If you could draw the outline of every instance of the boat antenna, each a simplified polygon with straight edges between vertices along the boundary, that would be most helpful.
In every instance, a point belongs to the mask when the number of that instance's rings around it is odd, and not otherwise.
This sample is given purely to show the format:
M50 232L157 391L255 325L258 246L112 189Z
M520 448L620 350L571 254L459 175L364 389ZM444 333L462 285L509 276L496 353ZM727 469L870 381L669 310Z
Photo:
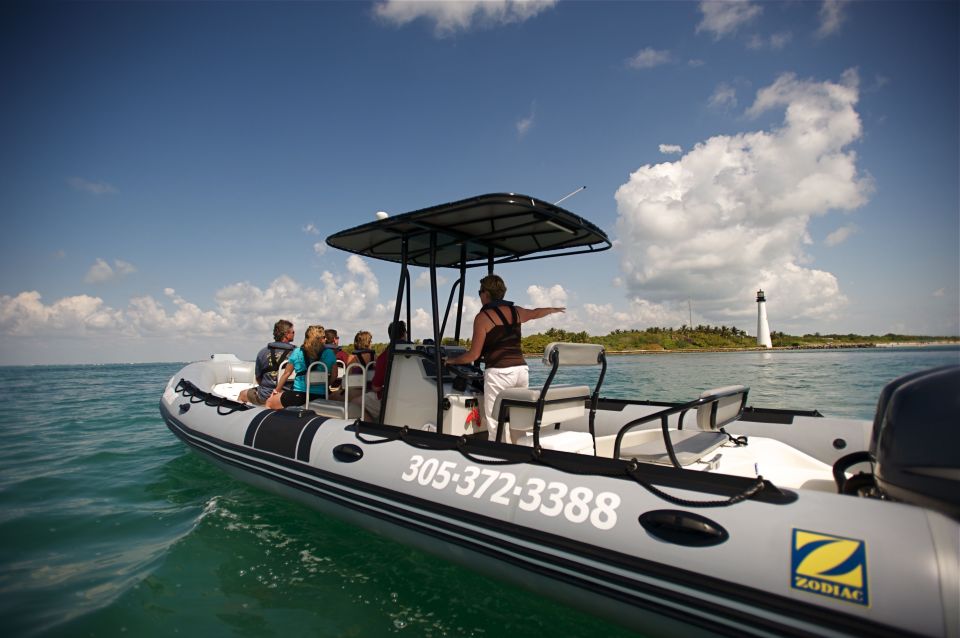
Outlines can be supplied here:
M581 187L573 191L554 203L555 206L567 199L587 188L586 186L581 186Z

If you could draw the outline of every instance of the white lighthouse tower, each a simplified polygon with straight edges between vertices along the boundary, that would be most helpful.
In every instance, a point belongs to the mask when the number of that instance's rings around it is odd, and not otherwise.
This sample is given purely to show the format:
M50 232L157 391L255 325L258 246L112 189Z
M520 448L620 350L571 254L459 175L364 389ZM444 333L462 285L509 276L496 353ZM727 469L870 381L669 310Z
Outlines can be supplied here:
M761 288L757 293L758 314L757 327L757 345L761 347L772 348L772 344L767 316L764 291Z

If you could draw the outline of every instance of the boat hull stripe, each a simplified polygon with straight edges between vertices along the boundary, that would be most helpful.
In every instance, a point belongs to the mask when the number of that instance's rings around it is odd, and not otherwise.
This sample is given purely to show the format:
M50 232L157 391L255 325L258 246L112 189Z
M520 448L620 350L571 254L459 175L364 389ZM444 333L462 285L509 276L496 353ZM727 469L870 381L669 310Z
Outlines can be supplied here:
M296 460L302 462L308 462L311 448L314 437L316 433L322 424L327 421L329 417L321 417L312 418L303 429L297 444Z

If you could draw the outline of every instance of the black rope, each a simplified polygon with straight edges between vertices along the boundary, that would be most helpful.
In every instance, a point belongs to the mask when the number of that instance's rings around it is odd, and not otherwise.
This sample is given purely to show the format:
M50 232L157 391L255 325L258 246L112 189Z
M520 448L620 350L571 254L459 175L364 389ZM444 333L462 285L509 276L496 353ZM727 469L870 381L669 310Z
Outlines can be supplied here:
M628 462L622 467L601 467L600 463L585 462L596 457L587 457L575 460L559 457L552 458L541 448L534 448L523 454L525 448L492 451L494 458L483 458L475 455L479 453L487 455L485 450L481 451L465 436L458 437L451 446L446 440L425 438L432 434L411 430L407 425L389 432L377 433L378 440L365 439L362 435L362 421L355 422L355 438L365 444L376 444L399 441L418 449L443 450L455 450L463 457L477 464L494 466L522 464L532 462L575 475L620 477L625 474L655 496L675 505L694 508L730 506L753 497L765 488L765 480L760 476L744 490L726 499L706 501L694 501L673 496L659 489L639 475L640 464L635 460ZM499 452L506 452L515 458L495 458Z
M685 499L671 495L657 488L652 484L641 478L638 473L639 465L637 461L632 461L627 465L626 473L637 483L656 496L675 505L694 508L721 507L733 505L754 496L762 490L765 484L762 476L758 476L756 481L748 488L740 493L723 500L701 501L696 501Z
M726 432L725 428L720 428L719 431L727 436L730 443L732 443L737 447L743 447L748 445L748 437L744 435L734 437L734 436Z
M500 459L485 459L474 456L468 448L469 442L466 436L462 436L457 439L456 451L460 453L463 457L478 464L487 465L493 465L497 466L502 465L518 464L524 462L520 460Z
M202 403L210 407L216 407L219 415L225 416L237 411L245 411L252 408L249 405L239 402L208 392L199 389L192 383L182 378L176 386L174 391L179 393L183 396L188 398L191 404Z

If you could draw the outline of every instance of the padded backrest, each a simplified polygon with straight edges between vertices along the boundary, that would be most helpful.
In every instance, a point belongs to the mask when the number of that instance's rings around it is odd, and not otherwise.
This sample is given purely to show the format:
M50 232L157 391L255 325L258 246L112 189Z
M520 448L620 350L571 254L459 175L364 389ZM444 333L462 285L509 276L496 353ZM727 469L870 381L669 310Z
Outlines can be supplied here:
M700 396L701 400L717 396L716 400L709 400L697 407L697 424L700 430L715 431L740 417L749 388L742 385L733 385L704 391ZM715 421L713 417L715 409Z
M600 355L604 349L602 345L558 342L554 342L547 345L544 351L543 362L548 367L552 366L551 355L555 350L559 356L559 365L596 365L600 364Z

